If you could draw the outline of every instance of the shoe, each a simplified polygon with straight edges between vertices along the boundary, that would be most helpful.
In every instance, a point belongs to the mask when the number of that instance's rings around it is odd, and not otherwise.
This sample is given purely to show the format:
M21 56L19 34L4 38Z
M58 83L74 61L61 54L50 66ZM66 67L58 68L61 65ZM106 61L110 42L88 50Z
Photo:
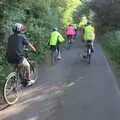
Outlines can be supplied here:
M91 52L94 53L94 49L91 49Z
M86 59L87 57L87 55L83 55L83 59Z
M32 80L28 81L27 87L28 85L28 87L34 84L35 82L35 80Z
M58 56L57 59L60 60L63 58L60 56Z

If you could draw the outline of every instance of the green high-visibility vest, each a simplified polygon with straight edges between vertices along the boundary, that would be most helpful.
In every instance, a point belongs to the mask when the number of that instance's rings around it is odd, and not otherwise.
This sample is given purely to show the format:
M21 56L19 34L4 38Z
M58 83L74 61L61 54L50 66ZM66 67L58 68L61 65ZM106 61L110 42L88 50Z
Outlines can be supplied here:
M61 43L65 41L61 34L57 31L53 31L50 36L50 39L49 44L52 45L56 45L58 41Z
M84 30L84 40L91 40L91 41L95 39L95 31L94 27L93 27L90 25L89 25L85 27Z
M77 29L78 25L77 24L73 24L74 29Z
M88 21L87 19L82 19L79 24L79 27L84 27L84 25L86 25Z

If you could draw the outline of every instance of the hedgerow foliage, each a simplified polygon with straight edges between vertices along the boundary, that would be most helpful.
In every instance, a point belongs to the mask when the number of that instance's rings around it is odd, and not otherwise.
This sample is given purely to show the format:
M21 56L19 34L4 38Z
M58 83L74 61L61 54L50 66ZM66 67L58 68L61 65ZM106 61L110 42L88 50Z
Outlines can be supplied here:
M43 62L45 57L48 53L49 49L47 45L47 42L49 38L49 35L51 31L54 26L59 26L63 30L65 26L69 21L72 22L72 14L71 16L74 6L75 8L80 1L78 0L32 0L1 0L0 3L0 29L1 27L0 32L0 84L4 82L2 81L5 81L5 77L11 72L12 68L8 64L6 60L6 49L7 39L8 37L11 33L11 27L14 23L19 22L24 24L26 28L26 34L30 39L30 40L35 46L37 50L37 52L34 57L34 59L38 61L38 63L41 63L42 60Z

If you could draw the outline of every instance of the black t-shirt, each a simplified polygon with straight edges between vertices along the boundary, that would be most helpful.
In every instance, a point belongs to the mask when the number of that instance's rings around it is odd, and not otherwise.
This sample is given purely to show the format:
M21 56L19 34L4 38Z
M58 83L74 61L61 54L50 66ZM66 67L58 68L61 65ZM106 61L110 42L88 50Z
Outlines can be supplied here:
M7 55L7 59L9 63L13 64L17 64L21 63L24 55L24 46L27 46L29 44L29 40L23 35L22 34L19 34L15 35L11 35L8 39Z

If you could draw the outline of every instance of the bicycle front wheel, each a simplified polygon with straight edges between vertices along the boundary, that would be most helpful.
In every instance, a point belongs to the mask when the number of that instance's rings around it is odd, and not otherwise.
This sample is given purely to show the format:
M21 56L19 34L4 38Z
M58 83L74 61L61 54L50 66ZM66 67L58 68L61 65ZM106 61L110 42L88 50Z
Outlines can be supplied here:
M16 72L13 72L9 74L5 83L4 88L4 94L3 95L5 100L7 104L11 105L17 102L19 98L19 92L18 94L19 91L18 86L18 82L17 78L18 80Z

